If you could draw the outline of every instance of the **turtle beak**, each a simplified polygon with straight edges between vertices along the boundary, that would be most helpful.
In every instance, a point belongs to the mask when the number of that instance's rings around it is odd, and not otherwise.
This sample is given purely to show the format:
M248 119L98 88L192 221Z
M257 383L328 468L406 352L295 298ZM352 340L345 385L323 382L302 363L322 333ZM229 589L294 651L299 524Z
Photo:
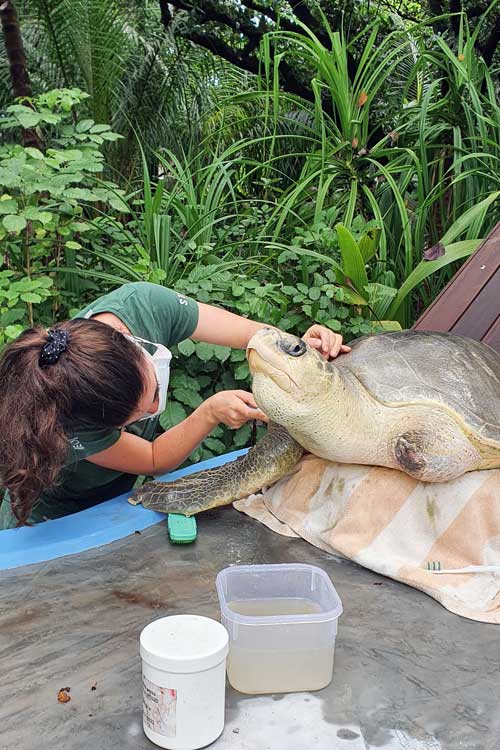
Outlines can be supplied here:
M292 390L293 385L297 385L290 372L290 365L280 344L283 338L278 330L269 328L263 328L252 337L247 346L247 358L252 377L260 373L272 379L280 389L288 392Z

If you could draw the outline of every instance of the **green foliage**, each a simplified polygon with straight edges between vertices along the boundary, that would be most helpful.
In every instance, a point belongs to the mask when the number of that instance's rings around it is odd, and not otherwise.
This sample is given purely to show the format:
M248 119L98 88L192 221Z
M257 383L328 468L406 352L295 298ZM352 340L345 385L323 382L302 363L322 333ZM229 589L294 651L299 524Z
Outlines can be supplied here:
M53 282L49 277L31 278L26 276L15 279L16 275L14 271L3 269L0 273L0 347L18 337L25 327L26 309L25 305L29 306L41 304L50 298Z
M225 66L208 52L185 41L176 35L174 27L167 32L160 20L160 3L113 0L19 0L16 4L20 20L28 68L34 91L40 93L60 87L84 89L90 95L85 104L86 115L96 121L109 123L111 129L123 136L122 140L108 145L106 152L108 169L122 178L125 184L136 175L140 162L140 153L135 133L139 133L148 152L168 144L172 149L198 138L199 114L212 106L214 98L214 82L222 83ZM9 93L7 60L2 49L0 36L0 107L7 103Z
M333 32L325 20L324 25L329 37L329 45L304 26L301 33L278 31L267 36L264 46L266 96L261 97L269 119L277 122L282 113L299 105L296 97L290 97L274 86L274 73L285 60L302 59L314 73L315 106L303 102L302 109L312 115L308 128L287 140L296 146L286 157L302 158L301 175L279 195L279 203L269 229L276 240L289 232L299 216L309 223L325 212L349 229L357 212L366 220L376 219L381 232L371 282L399 289L419 264L426 250L445 238L450 227L463 221L459 239L476 239L493 227L499 215L496 198L499 182L500 137L498 92L493 74L475 52L475 35L463 21L456 52L441 37L431 48L425 26L406 24L380 39L374 26L367 28L363 35L350 42L342 32ZM377 98L402 60L410 62L406 85L394 128L385 136L371 114L376 110ZM343 229L344 262L361 287L366 287L363 263ZM422 305L417 295L406 296L393 312L404 327L411 324ZM355 70L351 73L348 63L350 51L363 40L363 50ZM267 179L278 178L282 153L267 164ZM468 222L469 211L486 199L492 210L478 213L474 221ZM390 272L394 279L389 283L378 277ZM275 51L285 45L287 54ZM265 150L276 153L273 144ZM407 100L410 90L414 98Z
M61 90L47 93L28 103L9 106L0 122L0 128L11 132L17 128L34 128L44 125L45 151L8 143L0 147L0 234L9 289L2 292L8 308L1 313L0 335L11 339L14 335L11 320L14 311L19 314L19 305L25 304L28 321L31 325L37 319L50 320L52 312L47 305L54 296L53 280L63 266L74 265L76 255L82 247L81 236L92 229L90 218L109 208L119 211L124 209L123 191L114 184L101 178L105 161L100 149L104 142L119 138L108 126L89 119L73 122L73 109L88 96L79 90ZM60 290L61 296L78 294L80 288L70 281L63 281Z

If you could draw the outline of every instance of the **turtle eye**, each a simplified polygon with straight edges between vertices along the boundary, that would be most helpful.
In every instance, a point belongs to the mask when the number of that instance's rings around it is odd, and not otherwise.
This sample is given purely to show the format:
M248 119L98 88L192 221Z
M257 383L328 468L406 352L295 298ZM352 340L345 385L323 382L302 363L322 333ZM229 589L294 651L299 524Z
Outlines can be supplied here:
M307 348L305 342L299 339L292 341L284 341L280 342L281 347L284 352L290 356L295 357L300 357L305 353Z

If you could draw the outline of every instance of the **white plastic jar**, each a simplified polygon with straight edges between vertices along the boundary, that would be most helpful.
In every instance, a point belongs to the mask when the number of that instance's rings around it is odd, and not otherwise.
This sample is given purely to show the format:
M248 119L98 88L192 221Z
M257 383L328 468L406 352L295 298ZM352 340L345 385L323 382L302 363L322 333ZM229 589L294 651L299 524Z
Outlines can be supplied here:
M143 695L143 725L146 736L158 746L172 750L197 750L215 741L224 729L226 656L228 652L228 634L223 625L212 619L196 615L176 615L156 620L145 627L140 635L140 650L142 661Z

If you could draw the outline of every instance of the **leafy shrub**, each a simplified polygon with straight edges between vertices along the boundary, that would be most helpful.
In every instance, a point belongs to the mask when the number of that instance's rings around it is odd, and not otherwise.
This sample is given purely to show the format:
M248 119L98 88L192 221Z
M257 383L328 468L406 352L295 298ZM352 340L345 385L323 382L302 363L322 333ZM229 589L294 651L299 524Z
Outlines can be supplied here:
M105 141L114 141L120 137L103 124L97 124L91 119L73 122L73 109L88 96L79 90L63 90L46 93L28 104L17 104L7 107L6 116L0 119L0 128L11 132L21 128L37 128L44 124L45 150L8 143L0 147L0 239L3 251L3 269L0 291L0 335L4 341L16 337L23 324L33 325L35 321L50 322L66 299L72 305L80 290L76 280L70 276L58 277L58 272L68 267L74 270L76 253L82 249L81 236L92 229L91 217L110 208L119 211L127 207L122 200L123 191L115 184L103 179L104 157L100 149ZM58 288L53 284L56 277L58 281Z

